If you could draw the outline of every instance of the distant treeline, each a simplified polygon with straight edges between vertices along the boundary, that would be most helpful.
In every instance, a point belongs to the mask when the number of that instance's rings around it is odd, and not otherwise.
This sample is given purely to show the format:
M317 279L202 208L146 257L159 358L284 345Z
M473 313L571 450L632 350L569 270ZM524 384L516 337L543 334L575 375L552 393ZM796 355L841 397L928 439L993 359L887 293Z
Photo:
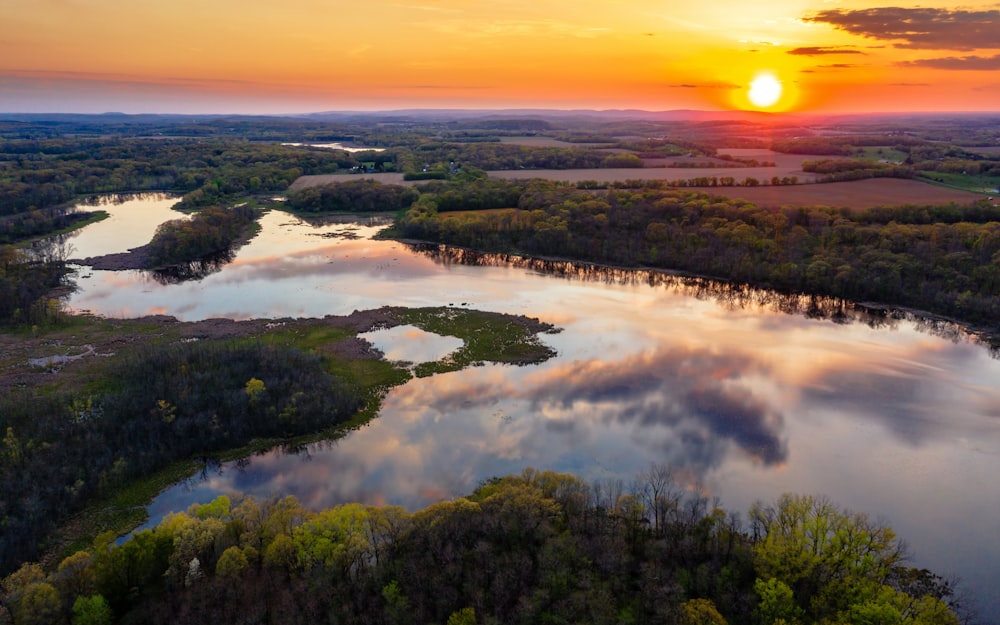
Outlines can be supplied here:
M184 201L189 208L218 204L249 193L280 192L302 174L330 173L357 165L358 161L344 152L311 150L274 144L230 140L176 139L66 139L0 140L0 217L57 206L89 194L161 190L188 194Z
M241 623L449 624L584 623L592 624L657 623L684 625L878 623L958 625L953 588L932 572L903 565L903 546L890 527L816 497L785 495L772 504L756 503L746 516L726 510L675 480L669 468L653 464L628 486L620 479L589 483L570 475L526 469L521 475L487 479L467 497L440 502L412 514L396 506L369 506L353 503L318 512L306 510L294 497L266 500L223 497L167 517L154 529L140 532L118 546L105 534L90 549L68 556L52 573L28 563L4 580L0 616L13 623L130 623L182 625Z
M516 207L505 211L446 213L439 210L434 194L424 194L397 224L402 236L464 246L481 250L569 258L628 266L660 267L713 276L789 292L805 292L917 308L997 329L1000 307L1000 208L986 202L965 208L954 206L881 208L857 212L822 207L770 210L743 201L669 189L612 190L600 196L554 182L534 181L523 188ZM471 187L459 192L476 198L476 190Z
M0 571L7 573L24 561L38 558L44 538L88 499L110 493L129 482L159 469L172 461L239 447L258 437L284 437L319 431L353 417L359 408L359 392L328 373L320 357L289 347L250 340L232 341L201 341L177 344L158 344L119 356L95 378L89 395L70 395L38 389L16 390L0 394L0 528Z

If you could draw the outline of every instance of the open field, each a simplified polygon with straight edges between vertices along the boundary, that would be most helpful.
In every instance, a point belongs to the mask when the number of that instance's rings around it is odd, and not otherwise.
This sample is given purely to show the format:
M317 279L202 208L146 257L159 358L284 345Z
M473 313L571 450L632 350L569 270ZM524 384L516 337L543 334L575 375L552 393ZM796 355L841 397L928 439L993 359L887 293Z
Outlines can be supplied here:
M638 168L565 170L530 169L488 171L490 177L505 179L519 179L542 178L550 180L573 182L591 180L603 183L638 179L674 181L703 177L732 177L739 181L749 177L768 182L773 177L796 177L799 183L815 182L820 175L803 172L801 168L802 161L819 159L815 156L782 154L765 149L723 149L720 153L743 158L750 158L775 163L775 167L714 167L706 168L664 167L671 161L689 161L726 163L722 160L705 157L674 157L650 160L652 167ZM403 181L403 173L376 173L372 174L331 174L302 176L293 182L288 191L361 178L374 180L386 184L414 185L421 181ZM580 147L586 144L572 144L544 137L504 138L505 142L531 141L523 145L560 147L573 146Z
M847 157L835 156L824 156L782 153L763 148L724 148L716 150L718 154L731 156L746 159L755 159L762 162L775 162L775 169L782 170L801 170L803 161L812 161L828 159L841 159ZM779 173L780 177L789 174Z
M800 183L816 181L820 175L803 172L799 167L775 167L729 167L707 168L623 168L568 170L546 170L545 169L488 171L491 178L516 179L545 178L549 180L570 182L593 181L606 183L629 180L659 180L668 181L685 180L702 177L732 177L739 181L749 177L768 182L774 175L780 178L795 176Z
M824 205L834 207L847 207L858 210L879 206L905 205L969 204L983 198L979 194L941 187L913 180L890 178L880 178L855 181L772 187L718 187L699 190L715 195L749 200L761 207L795 207Z
M950 187L979 193L992 194L1000 194L1000 176L971 175L947 172L925 171L920 173L920 178L930 180Z
M499 142L508 144L532 147L580 148L603 147L607 147L613 144L607 143L575 143L561 140L549 137L535 136L512 137L501 137Z
M957 189L951 189L914 180L879 178L846 182L750 187L687 187L712 194L749 200L762 207L803 206L844 206L859 210L877 206L913 204L969 204L983 197L978 194ZM800 183L814 182L819 176L800 171L801 162L809 157L775 153L768 150L725 150L735 156L777 161L776 167L744 168L646 168L559 170L509 170L488 172L491 178L524 179L539 178L569 182L590 180L605 183L637 179L670 181L704 177L732 176L739 181L751 176L765 182L773 176L796 176ZM356 175L324 175L302 176L291 185L290 191L325 184L362 178L375 180L387 184L414 185L416 181L404 181L400 172Z
M369 179L385 184L405 185L410 186L424 181L403 181L403 173L375 173L371 174L333 174L305 175L298 178L289 186L288 191L292 192L311 187L360 179Z
M666 181L685 180L701 177L732 177L739 181L749 177L768 182L773 176L784 177L796 176L799 183L814 182L820 175L805 173L797 164L790 166L761 167L673 168L666 167L550 170L546 169L497 170L487 172L490 177L510 180L540 178L549 180L569 182L592 181L607 183L629 180L662 180ZM309 187L341 182L362 178L374 180L386 184L412 185L423 181L404 181L402 173L377 173L373 174L330 174L301 176L290 185L289 192Z

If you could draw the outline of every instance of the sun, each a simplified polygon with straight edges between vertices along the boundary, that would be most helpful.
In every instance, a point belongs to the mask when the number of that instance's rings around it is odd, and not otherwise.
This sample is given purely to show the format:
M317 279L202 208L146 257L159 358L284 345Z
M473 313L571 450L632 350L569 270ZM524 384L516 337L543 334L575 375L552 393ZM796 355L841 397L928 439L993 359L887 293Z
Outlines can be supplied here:
M760 74L750 83L749 87L748 98L753 105L760 108L767 108L775 104L781 98L783 90L781 82L771 74Z

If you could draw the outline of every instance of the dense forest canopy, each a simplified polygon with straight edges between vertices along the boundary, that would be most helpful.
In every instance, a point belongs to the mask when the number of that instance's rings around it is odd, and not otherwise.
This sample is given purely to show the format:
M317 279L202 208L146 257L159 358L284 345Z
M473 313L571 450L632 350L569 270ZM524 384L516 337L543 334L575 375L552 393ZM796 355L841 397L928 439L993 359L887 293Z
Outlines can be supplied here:
M142 531L119 546L103 535L87 550L70 555L51 573L29 563L3 580L3 615L13 623L115 622L152 624L333 622L344 623L677 623L687 625L738 623L868 625L872 623L958 625L953 587L935 574L903 565L903 544L889 527L818 497L786 495L771 504L758 503L745 515L728 511L677 481L669 466L652 465L627 486L620 480L588 483L572 475L526 469L522 474L485 480L472 494L410 513L400 507L347 504L323 511L309 511L292 497L265 500L223 497L166 517L155 529Z

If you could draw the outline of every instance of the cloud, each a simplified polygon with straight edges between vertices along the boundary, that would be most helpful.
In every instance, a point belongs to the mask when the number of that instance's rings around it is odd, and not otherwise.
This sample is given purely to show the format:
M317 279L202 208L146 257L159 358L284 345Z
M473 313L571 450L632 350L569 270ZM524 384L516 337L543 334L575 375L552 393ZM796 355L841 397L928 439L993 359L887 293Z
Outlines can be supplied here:
M1000 54L989 57L973 56L953 57L935 58L901 62L897 65L908 67L920 67L936 69L953 70L988 71L1000 70Z
M1000 10L971 11L960 9L877 7L868 9L853 10L835 9L820 11L803 19L807 22L828 24L839 30L872 39L895 42L894 47L909 49L941 49L960 50L991 49L1000 47Z
M787 54L807 56L813 56L837 54L865 54L858 50L847 47L827 47L811 46L809 47L800 47L787 51Z
M838 63L834 64L829 64L817 66L818 68L823 69L851 69L859 66L855 64Z
M928 87L933 86L929 83L891 83L886 86L901 87Z
M743 88L739 85L722 82L713 82L709 83L700 83L696 84L692 83L682 83L669 85L670 88L701 89L738 89Z
M718 466L732 445L769 467L787 461L788 450L783 435L784 417L744 380L768 369L748 355L717 353L703 350L663 349L615 362L576 361L531 377L531 383L519 393L531 402L532 413L563 416L579 421L585 414L598 421L624 425L636 433L636 439L646 446L684 466L702 469Z

